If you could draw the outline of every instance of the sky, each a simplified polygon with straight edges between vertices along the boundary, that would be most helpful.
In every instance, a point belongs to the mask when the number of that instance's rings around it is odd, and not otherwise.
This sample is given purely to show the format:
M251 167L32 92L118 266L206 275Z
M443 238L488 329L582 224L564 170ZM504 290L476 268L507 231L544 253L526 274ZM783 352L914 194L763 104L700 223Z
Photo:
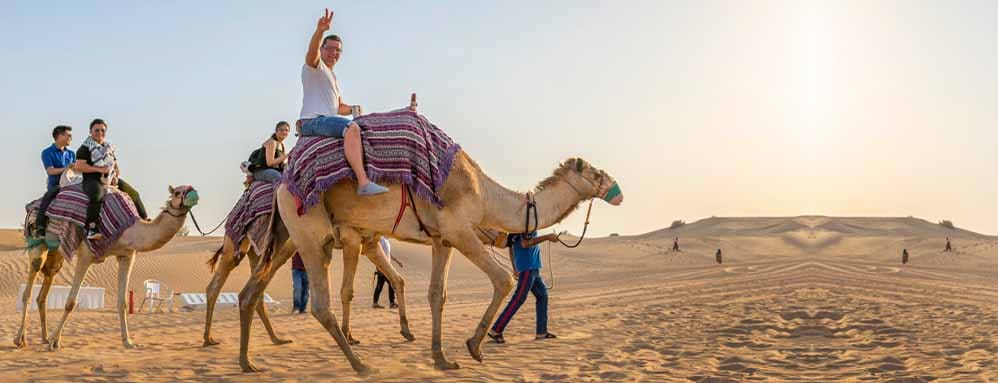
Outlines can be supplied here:
M692 221L711 216L915 216L934 221L946 219L974 231L998 235L998 178L995 173L998 118L998 2L846 1L672 1L336 2L192 1L155 2L7 1L0 2L0 122L8 138L2 156L11 183L0 190L3 227L17 227L24 219L23 205L43 194L45 177L38 153L51 143L51 129L60 123L74 126L74 149L82 143L90 120L99 116L109 123L108 138L117 145L123 178L139 189L149 209L167 199L167 185L192 184L202 197L194 212L203 227L222 221L243 190L239 163L268 136L277 120L295 120L301 105L300 70L310 34L326 6L335 12L332 31L344 39L344 54L335 68L346 103L362 105L368 113L406 106L411 91L419 95L420 112L453 137L495 180L523 192L547 176L563 159L579 156L617 178L626 198L619 208L597 201L592 211L591 235L638 234L664 228L677 219ZM578 233L585 215L580 210L556 228Z

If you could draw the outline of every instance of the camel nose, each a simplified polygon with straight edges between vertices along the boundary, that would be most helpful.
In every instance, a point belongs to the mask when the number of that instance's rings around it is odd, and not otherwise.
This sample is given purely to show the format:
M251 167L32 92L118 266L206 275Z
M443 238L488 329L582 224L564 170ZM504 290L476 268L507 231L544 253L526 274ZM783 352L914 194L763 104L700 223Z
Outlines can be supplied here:
M615 197L610 201L608 202L613 206L619 206L623 201L623 195L619 195Z

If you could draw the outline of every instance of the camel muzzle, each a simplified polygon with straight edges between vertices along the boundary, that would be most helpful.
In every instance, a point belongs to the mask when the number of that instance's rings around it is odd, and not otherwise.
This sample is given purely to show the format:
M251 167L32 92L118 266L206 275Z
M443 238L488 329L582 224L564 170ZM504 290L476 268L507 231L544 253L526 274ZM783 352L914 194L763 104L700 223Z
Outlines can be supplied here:
M604 196L602 199L614 206L618 206L623 202L623 197L621 189L617 183L614 183Z
M191 208L198 204L199 200L199 196L196 190L192 189L186 193L183 201L183 205L188 208Z

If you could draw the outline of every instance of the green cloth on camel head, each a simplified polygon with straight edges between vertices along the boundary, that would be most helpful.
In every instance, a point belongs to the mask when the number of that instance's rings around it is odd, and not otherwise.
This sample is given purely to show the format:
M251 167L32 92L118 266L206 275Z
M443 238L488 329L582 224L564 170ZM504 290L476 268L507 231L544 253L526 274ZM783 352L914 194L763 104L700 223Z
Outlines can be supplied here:
M617 196L621 195L621 190L618 183L614 183L614 185L609 189L607 193L602 199L608 202L612 201Z

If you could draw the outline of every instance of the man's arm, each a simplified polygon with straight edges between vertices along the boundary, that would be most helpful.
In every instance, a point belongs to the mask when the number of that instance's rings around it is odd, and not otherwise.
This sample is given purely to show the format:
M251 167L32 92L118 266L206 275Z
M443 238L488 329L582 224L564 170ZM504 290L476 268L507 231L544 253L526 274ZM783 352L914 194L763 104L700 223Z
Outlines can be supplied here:
M553 242L557 240L557 236L554 234L550 234L528 240L526 239L521 239L521 247L526 248L534 246L548 241Z
M352 115L352 105L346 104L342 102L342 98L340 98L339 107L337 111L338 114L344 116L348 115Z
M71 168L75 164L71 164L67 167L59 168L50 166L50 167L45 168L48 175L60 175L64 173L67 169Z
M78 160L75 164L75 170L84 173L99 173L106 174L110 172L111 168L109 167L97 167L87 164L85 160Z
M330 29L333 15L333 13L326 8L323 18L322 16L317 23L316 29L311 37L305 59L305 63L312 68L318 68L320 57L319 52L322 42L324 32Z

